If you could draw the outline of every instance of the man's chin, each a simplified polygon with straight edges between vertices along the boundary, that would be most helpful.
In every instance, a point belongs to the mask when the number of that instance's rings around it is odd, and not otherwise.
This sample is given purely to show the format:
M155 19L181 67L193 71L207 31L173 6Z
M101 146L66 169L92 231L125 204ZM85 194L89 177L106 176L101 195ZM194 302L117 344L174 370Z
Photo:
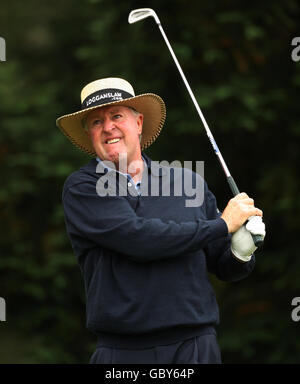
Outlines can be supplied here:
M122 168L122 164L125 166L127 166L127 153L125 152L114 151L116 152L107 153L104 160L106 160L114 163L117 169L119 169L121 165L121 169Z

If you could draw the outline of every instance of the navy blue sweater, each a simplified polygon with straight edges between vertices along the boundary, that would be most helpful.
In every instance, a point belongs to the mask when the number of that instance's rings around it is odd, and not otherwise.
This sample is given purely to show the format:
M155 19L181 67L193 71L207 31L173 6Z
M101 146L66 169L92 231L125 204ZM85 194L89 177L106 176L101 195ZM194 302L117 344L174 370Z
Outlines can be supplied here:
M204 192L204 200L202 206L186 207L189 196L179 196L173 193L175 180L177 176L166 168L153 163L147 156L143 154L148 166L145 170L141 185L147 185L149 193L139 196L133 186L129 193L119 193L121 185L126 187L126 183L118 183L117 196L99 196L97 189L106 175L104 169L96 170L98 162L94 159L67 178L63 191L63 202L67 232L83 275L86 294L87 328L98 335L101 345L117 346L124 347L157 345L176 341L205 333L214 332L214 327L219 321L219 313L215 295L207 272L213 273L222 281L235 281L245 277L253 270L255 261L254 257L247 263L238 262L230 253L230 238L226 224L218 211L215 197L209 190L204 180L197 174L190 171L195 185L196 181L201 181ZM151 183L155 180L161 184L169 177L171 196L162 196L162 188L157 196L150 196Z

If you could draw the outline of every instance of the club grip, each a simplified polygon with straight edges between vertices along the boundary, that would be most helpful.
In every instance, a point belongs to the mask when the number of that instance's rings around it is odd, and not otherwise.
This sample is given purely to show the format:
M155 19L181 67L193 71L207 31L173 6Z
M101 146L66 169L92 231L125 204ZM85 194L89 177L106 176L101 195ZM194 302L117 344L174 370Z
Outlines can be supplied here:
M252 236L253 241L256 247L258 248L262 246L264 242L264 237L261 235L255 235L251 234Z
M232 192L234 196L238 195L240 193L238 188L232 176L228 176L227 179L227 181Z
M232 192L234 196L235 196L240 193L238 188L232 176L228 176L227 179L227 181ZM251 234L252 236L253 241L256 247L258 248L262 246L264 241L264 237L261 235L255 235Z

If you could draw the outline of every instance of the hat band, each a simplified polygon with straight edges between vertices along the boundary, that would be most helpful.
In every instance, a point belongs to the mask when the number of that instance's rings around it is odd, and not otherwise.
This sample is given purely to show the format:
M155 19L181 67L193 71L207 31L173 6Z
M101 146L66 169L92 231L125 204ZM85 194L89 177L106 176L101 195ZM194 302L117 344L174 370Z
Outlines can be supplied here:
M104 90L94 92L84 99L83 103L82 101L81 109L84 109L92 107L98 105L106 104L112 102L134 97L135 96L123 90L119 89L107 88L109 89L102 89Z

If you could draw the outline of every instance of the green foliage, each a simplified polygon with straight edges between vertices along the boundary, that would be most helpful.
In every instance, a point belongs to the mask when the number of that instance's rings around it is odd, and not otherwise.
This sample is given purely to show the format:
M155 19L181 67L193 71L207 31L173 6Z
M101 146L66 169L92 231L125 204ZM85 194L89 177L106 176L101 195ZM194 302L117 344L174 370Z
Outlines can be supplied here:
M221 321L218 331L224 362L279 363L299 362L299 326L291 320L291 299L300 295L298 244L300 206L298 173L300 124L299 108L300 64L291 60L291 39L298 34L299 3L295 0L242 3L235 0L224 2L151 1L147 4L138 1L114 2L106 0L95 0L42 2L28 0L25 7L16 2L5 2L1 5L0 22L0 35L6 39L7 61L0 63L0 159L1 178L0 199L1 230L0 294L7 302L7 323L0 323L0 362L41 363L60 363L87 362L95 346L95 337L85 330L85 302L83 282L65 230L61 201L62 186L66 177L90 159L76 150L55 126L57 116L79 109L81 88L91 80L108 76L124 77L134 84L136 93L153 92L162 96L167 106L167 121L160 138L146 153L158 160L205 160L205 178L217 197L221 210L232 196L181 79L157 28L151 19L132 25L126 23L130 9L151 6L158 15L230 169L240 188L255 198L257 205L263 209L268 232L263 250L257 252L257 267L249 278L238 283L224 284L212 277L220 305Z

